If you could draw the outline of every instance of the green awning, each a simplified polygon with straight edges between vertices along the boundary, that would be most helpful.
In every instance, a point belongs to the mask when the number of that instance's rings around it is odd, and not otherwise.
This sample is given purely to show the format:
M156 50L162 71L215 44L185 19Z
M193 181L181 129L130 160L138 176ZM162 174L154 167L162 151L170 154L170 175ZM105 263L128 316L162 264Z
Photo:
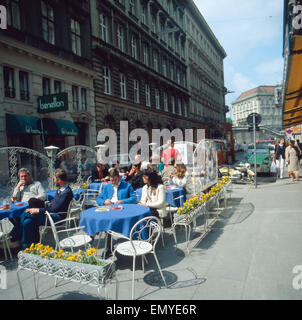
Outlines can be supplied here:
M46 134L51 135L58 135L77 136L78 134L78 129L74 123L70 121L66 120L54 119L48 118L44 118L43 121L43 128Z
M19 134L41 134L41 132L38 127L38 122L40 122L40 119L36 117L25 116L21 115L6 114L6 131L8 135Z

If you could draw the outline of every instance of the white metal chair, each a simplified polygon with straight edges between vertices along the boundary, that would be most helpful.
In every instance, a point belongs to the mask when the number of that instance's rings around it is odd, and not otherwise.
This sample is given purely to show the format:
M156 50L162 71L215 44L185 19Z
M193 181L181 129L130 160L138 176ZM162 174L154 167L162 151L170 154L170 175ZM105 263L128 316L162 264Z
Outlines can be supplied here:
M167 191L169 194L171 201L171 203L167 203L168 205L167 207L166 205L166 210L169 214L170 219L171 223L172 226L173 223L173 214L177 212L178 208L178 207L173 206L170 204L174 202L173 201L184 198L184 195L183 195L173 198L173 196L170 190L167 190Z
M57 227L62 229L63 227L68 228L70 228L70 221L74 221L75 224L74 224L76 227L76 219L78 219L82 210L82 205L78 205L77 200L73 199L72 199L69 204L66 214L65 226L63 224ZM48 229L51 229L51 226L47 223L47 219L46 218L44 226L40 226L39 228L40 238L39 242L42 243L42 240L43 236ZM73 215L75 219L73 220L70 219ZM60 212L57 214L63 214L66 212Z
M142 261L143 273L144 271L144 256L149 253L152 253L154 257L165 286L166 288L167 285L158 261L155 250L156 244L160 235L162 231L160 220L156 217L152 216L153 217L146 217L138 221L131 229L130 234L129 240L118 244L113 254L115 256L116 252L124 256L128 256L133 257L132 285L132 301L134 298L134 290L135 268L136 256L142 256Z
M10 248L8 241L10 238L10 231L12 230L13 226L9 220L8 218L3 218L5 219L0 220L0 242L4 243L3 244L4 253L5 257L5 260L7 260L7 250L9 254L11 260L13 260Z
M45 214L46 214L51 227L56 244L56 246L55 250L58 250L67 248L71 248L71 249L73 253L73 248L82 247L80 246L85 246L85 250L86 249L88 244L92 241L91 237L84 233L81 234L69 235L72 231L72 233L77 232L83 229L85 227L84 226L65 229L57 231L57 226L63 223L64 223L66 227L66 222L70 220L75 220L75 217L67 218L63 220L61 220L55 223L52 218L49 212L47 210ZM61 240L59 238L59 234L62 233L67 233L68 237L65 238Z
M82 209L84 209L88 207L89 206L97 206L96 199L99 195L101 191L102 187L102 184L99 190L92 189L88 189L86 190L85 191L83 199Z

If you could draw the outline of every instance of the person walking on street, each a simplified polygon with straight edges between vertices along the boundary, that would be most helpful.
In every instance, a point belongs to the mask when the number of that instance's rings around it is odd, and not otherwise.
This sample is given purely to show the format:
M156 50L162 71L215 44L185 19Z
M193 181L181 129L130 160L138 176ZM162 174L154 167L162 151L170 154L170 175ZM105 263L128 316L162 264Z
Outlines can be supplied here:
M282 137L277 145L276 143L275 150L275 152L273 160L275 162L277 169L277 178L280 177L280 179L283 179L284 172L285 158L285 151L286 147L285 145L285 141Z
M299 165L300 152L297 146L295 146L295 141L293 140L291 140L289 146L285 149L286 162L288 166L288 173L292 183L293 182L295 177L296 181L299 181L299 171L300 163Z

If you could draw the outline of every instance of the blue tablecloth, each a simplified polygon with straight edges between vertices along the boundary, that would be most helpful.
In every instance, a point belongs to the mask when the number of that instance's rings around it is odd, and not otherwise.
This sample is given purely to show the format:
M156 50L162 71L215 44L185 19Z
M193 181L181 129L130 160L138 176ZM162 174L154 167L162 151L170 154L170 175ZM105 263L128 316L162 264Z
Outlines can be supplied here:
M135 204L122 204L123 208L122 210L112 210L99 212L95 211L98 207L95 207L85 210L81 213L81 216L79 225L85 227L84 231L90 235L97 234L98 232L107 231L111 230L122 234L129 237L131 229L136 222L145 217L151 216L151 210L147 207Z
M186 193L184 188L178 187L173 187L176 189L171 189L167 188L170 186L165 186L166 194L166 202L169 204L171 204L171 206L178 207L182 206L186 200ZM141 198L142 194L142 188L140 188L136 190L137 201L139 202ZM184 197L180 199L172 200L182 195L184 196Z
M0 210L0 220L6 218L6 217L11 218L15 218L20 217L23 212L29 207L28 203L22 203L21 207L14 204L10 203L10 210ZM2 203L0 203L1 207L2 205Z
M50 201L54 199L55 195L57 190L46 190L47 198L48 201ZM80 196L83 192L83 190L81 189L73 189L72 192L73 190L74 197L77 201L78 200Z
M101 182L92 182L94 183L90 183L88 189L93 190L99 190L102 184Z

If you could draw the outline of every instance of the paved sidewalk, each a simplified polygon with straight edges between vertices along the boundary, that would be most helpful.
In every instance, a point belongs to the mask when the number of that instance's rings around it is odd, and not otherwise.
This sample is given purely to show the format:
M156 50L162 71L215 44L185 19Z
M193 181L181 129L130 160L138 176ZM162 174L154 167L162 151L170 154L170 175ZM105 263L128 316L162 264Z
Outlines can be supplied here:
M255 190L254 185L232 184L232 204L222 212L220 218L213 226L212 230L202 241L198 241L200 233L194 232L191 246L196 245L188 256L184 240L184 229L177 229L178 246L175 248L173 237L169 232L165 232L165 249L159 240L157 254L169 288L159 287L161 280L152 257L148 258L149 263L145 268L145 274L141 271L141 259L137 259L137 267L135 288L136 292L136 298L144 300L167 300L246 299L302 299L302 289L298 290L293 288L293 280L296 275L292 273L295 265L302 265L302 246L301 241L302 219L302 181L295 183L290 183L288 178L269 183L261 183ZM98 299L96 288L73 283L61 282L59 286L55 289L53 279L46 276L39 276L40 299ZM126 258L118 258L117 263L117 275L120 282L119 299L131 299L131 260ZM0 263L8 269L8 288L0 291L0 299L21 299L16 276L16 260L12 262ZM24 270L21 275L23 282L23 288L26 299L35 299L32 275ZM114 286L109 286L109 296L113 297ZM203 224L203 218L199 218L198 224Z

